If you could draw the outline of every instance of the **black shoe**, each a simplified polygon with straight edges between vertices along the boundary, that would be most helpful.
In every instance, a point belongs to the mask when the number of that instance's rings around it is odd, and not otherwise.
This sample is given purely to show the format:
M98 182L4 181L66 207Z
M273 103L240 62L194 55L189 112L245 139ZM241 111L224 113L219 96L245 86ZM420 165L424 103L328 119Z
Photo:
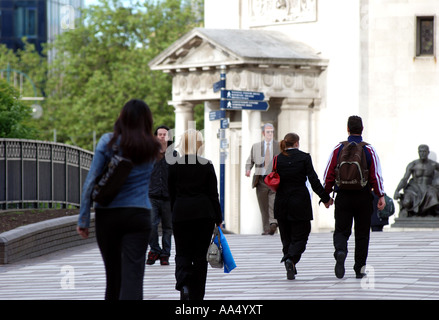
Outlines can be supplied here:
M276 223L272 223L271 225L270 223L270 229L268 233L270 235L274 235L277 229L278 225Z
M335 258L336 259L335 272L336 277L340 279L344 277L345 271L344 263L346 258L346 253L341 251L340 251L336 253Z
M183 286L181 290L180 291L180 300L189 300L189 290L188 286Z
M160 264L163 265L169 265L169 256L161 256L160 259Z
M355 269L356 277L357 279L361 279L367 276L367 273L364 272L366 268L366 266L364 266L359 270L361 271L356 271Z
M160 257L160 255L151 251L148 254L148 255L146 263L148 265L153 265L157 259L158 260Z
M295 278L295 274L297 274L297 272L294 263L289 259L288 258L285 262L285 267L287 271L287 279L290 280L294 280Z

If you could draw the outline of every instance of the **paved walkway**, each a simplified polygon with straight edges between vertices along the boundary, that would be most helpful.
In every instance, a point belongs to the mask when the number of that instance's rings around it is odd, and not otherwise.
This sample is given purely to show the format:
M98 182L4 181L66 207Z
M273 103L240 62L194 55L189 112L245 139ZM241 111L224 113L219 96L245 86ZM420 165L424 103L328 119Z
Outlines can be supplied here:
M306 252L297 266L298 274L295 280L287 280L283 264L279 263L281 256L281 244L279 235L270 236L250 235L226 235L238 267L229 274L225 274L222 270L209 268L205 300L212 300L342 300L346 299L435 300L439 299L439 231L420 231L400 232L389 231L380 233L371 233L371 240L368 263L368 278L356 279L353 269L353 235L349 244L350 252L346 261L346 273L344 279L337 279L334 274L334 263L331 233L311 233ZM17 263L0 266L0 300L102 300L104 295L105 279L103 264L98 250L95 244L89 244ZM175 289L173 251L170 266L161 266L157 263L152 266L146 266L144 289L144 300L179 300L179 294Z

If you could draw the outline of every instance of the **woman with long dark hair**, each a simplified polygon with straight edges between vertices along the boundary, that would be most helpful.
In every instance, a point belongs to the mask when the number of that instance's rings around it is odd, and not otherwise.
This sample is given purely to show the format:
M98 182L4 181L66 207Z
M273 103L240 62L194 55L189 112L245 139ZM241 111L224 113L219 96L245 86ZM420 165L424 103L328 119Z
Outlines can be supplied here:
M313 190L320 198L327 208L332 204L332 200L321 184L315 171L309 154L299 150L299 136L294 133L288 133L280 143L281 152L277 157L277 171L280 177L280 183L276 193L274 205L274 215L278 222L279 230L283 248L283 257L281 261L285 263L285 267L287 271L287 278L290 280L294 279L297 273L296 266L305 250L309 235L311 231L311 221L313 218L311 200L309 191L306 185L307 178Z
M117 146L118 153L131 160L134 166L115 198L105 207L95 203L95 226L97 242L104 262L106 273L106 285L105 300L111 300L122 299L137 300L143 299L143 281L146 255L151 229L151 204L148 196L148 192L152 169L160 149L160 145L157 139L152 134L153 121L151 112L147 104L142 100L132 99L125 104L114 126L114 131L103 135L98 142L90 169L83 187L77 231L81 237L87 238L89 234L91 201L90 197L96 179L103 171L113 153L113 145Z

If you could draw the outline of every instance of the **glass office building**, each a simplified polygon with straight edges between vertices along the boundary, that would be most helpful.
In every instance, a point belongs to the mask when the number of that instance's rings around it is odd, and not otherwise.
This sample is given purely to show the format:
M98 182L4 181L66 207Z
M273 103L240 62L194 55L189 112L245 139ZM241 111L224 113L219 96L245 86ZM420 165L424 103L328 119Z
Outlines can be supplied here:
M84 0L0 0L0 43L4 44L9 48L16 50L23 47L22 37L26 37L30 43L35 44L37 50L41 52L43 43L52 42L59 33L74 28L75 18L79 17L80 11L84 4Z

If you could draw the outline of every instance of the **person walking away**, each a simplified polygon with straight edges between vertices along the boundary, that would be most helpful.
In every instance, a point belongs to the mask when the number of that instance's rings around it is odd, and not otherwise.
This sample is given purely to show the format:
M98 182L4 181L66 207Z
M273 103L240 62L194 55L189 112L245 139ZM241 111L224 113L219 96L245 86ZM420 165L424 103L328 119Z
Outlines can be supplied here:
M281 261L285 263L285 267L287 271L287 278L290 280L294 279L297 272L296 266L305 250L309 235L311 231L311 221L313 217L311 199L308 187L306 185L307 178L312 189L320 198L327 209L333 202L329 195L324 189L313 167L311 156L309 154L299 150L299 136L294 133L288 133L280 143L281 152L277 157L277 169L280 179L280 183L276 195L274 205L274 215L278 222L279 226L280 236L283 247L283 257Z
M345 273L345 260L348 253L348 240L351 234L352 225L354 221L355 241L354 271L357 279L366 276L365 270L368 253L373 199L371 188L378 198L377 207L381 211L385 206L383 181L380 162L377 152L371 145L364 142L362 138L363 126L361 116L350 116L347 124L348 140L338 144L330 155L324 174L324 186L327 193L335 191L337 195L335 201L335 228L333 236L333 241L335 250L334 255L336 262L334 271L337 278L343 278ZM351 172L359 175L354 179L350 179L344 172L350 162L357 169ZM346 161L342 160L344 156L348 157L357 153L357 160L353 161L346 158Z
M162 125L155 129L154 135L158 138L161 145L161 149L159 157L155 164L153 169L149 191L149 195L152 206L152 228L150 242L150 248L146 264L153 265L156 260L160 260L160 265L169 265L169 259L171 251L172 225L172 216L168 188L168 175L169 165L166 160L166 152L175 152L170 147L173 141L169 141L168 131L171 130L166 126ZM160 221L162 232L162 247L160 247L159 240L159 227Z
M262 134L265 139L260 142L253 144L250 155L246 162L246 170L245 174L248 178L254 165L255 169L252 181L252 187L256 189L256 193L261 214L263 227L263 231L262 235L273 235L277 229L277 222L274 217L273 206L274 206L275 192L273 191L265 184L264 179L267 174L272 170L272 157L280 152L278 141L274 140L274 126L268 122L262 129Z
M106 164L112 156L114 144L118 146L119 153L132 161L134 165L116 197L105 207L95 203L95 227L97 243L104 262L106 277L106 283L105 300L143 300L143 283L146 255L151 229L151 205L148 195L148 190L154 162L158 155L160 149L160 145L152 133L152 114L149 107L144 101L134 99L127 102L122 109L119 116L114 125L114 131L103 135L98 142L89 172L83 186L77 229L78 234L83 238L87 238L89 234L90 221L91 195L96 179L103 171Z
M175 259L176 266L175 271L176 284L175 288L180 291L180 299L185 300L204 300L208 264L206 257L212 236L215 224L220 226L222 222L222 215L217 186L217 179L214 168L211 162L201 156L201 150L203 143L203 138L200 132L195 130L188 130L182 136L179 150L181 155L169 169L169 189L176 254Z

